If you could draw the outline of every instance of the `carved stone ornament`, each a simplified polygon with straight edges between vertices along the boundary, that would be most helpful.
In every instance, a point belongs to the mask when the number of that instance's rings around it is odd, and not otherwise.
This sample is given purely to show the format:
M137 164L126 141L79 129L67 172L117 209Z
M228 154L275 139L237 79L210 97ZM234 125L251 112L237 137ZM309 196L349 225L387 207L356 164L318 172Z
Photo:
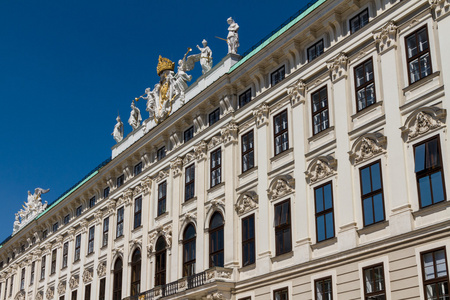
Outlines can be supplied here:
M48 300L52 300L54 297L54 287L48 287L46 293L46 297Z
M411 140L419 136L427 133L443 126L446 116L446 110L435 107L423 107L414 111L406 120L405 125L401 129L404 134L406 134L408 139Z
M231 102L231 96L229 95L224 95L219 101L219 103L221 107L223 112L223 116L224 116L230 113L234 112L234 109Z
M210 150L214 148L222 143L222 141L221 137L215 136L213 137L212 138L208 144L208 150Z
M97 274L99 278L104 277L106 274L106 270L107 268L106 263L104 260L103 262L99 262L97 268Z
M206 155L207 145L205 141L201 141L195 145L194 148L195 158L200 161L201 160L206 159Z
M20 230L33 220L42 212L46 209L48 202L42 203L41 195L46 193L50 191L50 189L45 190L41 188L36 188L33 195L29 190L28 193L27 201L22 209L15 214L15 219L13 227L13 231L12 235L16 234Z
M138 184L133 190L133 197L137 197L138 196L143 192L143 188L142 188L141 184Z
M148 177L144 178L141 182L141 183L144 194L148 194L151 190L152 181L150 177Z
M183 165L186 166L192 162L195 158L195 154L190 152L186 154L183 160Z
M395 45L397 32L397 28L398 28L393 21L390 21L381 28L373 32L373 37L375 41L375 42L378 46L380 52L385 50Z
M349 151L350 158L354 160L354 163L358 163L364 161L384 152L387 142L387 138L383 135L379 133L368 133L357 139L354 143L350 152Z
M221 129L221 135L222 141L226 144L233 142L237 142L238 131L238 127L237 123L233 122L231 122Z
M182 174L182 170L183 162L181 158L179 157L176 158L170 162L170 168L174 177L178 176Z
M239 196L235 204L235 209L238 215L241 215L245 213L249 212L257 208L258 204L258 196L255 192L251 191L247 192L245 192Z
M65 293L66 289L66 281L60 281L57 287L57 291L58 295L63 295Z
M269 108L267 104L264 103L259 106L253 111L253 114L256 120L256 124L258 128L260 127L268 124L268 120Z
M274 178L269 186L268 192L268 196L271 200L275 200L285 196L294 192L295 183L295 179L293 178L289 175L282 175Z
M435 13L435 17L438 18L447 13L450 11L450 1L448 0L429 0L430 5L432 9L433 9Z
M71 290L72 290L76 289L79 285L79 276L77 275L72 275L69 281L69 286Z
M293 84L287 88L287 92L290 98L291 104L293 106L295 106L301 103L305 103L305 97L306 85L303 80L299 79Z
M331 71L331 75L332 81L336 81L342 78L347 76L347 70L348 58L344 53L340 53L336 58L328 62L327 63L327 68Z
M161 170L158 174L155 179L156 182L162 181L164 179L168 177L169 173L163 170Z
M26 291L22 290L18 292L14 298L16 300L25 300L25 292Z
M38 291L40 292L37 292L35 299L38 300L43 300L43 291Z
M186 223L195 222L197 218L196 214L195 212L191 213L192 212L187 212L181 217L180 218L180 223L182 224Z
M156 241L158 237L161 236L165 239L167 246L168 250L169 249L171 248L172 240L172 225L168 224L170 225L156 227L153 232L150 233L149 238L149 244L147 247L149 256L153 251L154 247Z
M133 190L131 189L127 189L126 191L125 189L124 196L124 200L126 204L130 205L133 201Z
M220 300L225 299L225 298L221 292L214 292L210 294L209 294L205 297L202 298L205 300Z
M91 282L93 277L93 270L91 269L85 269L83 272L82 278L84 283L86 284L87 283Z
M313 183L329 177L335 174L337 165L337 160L330 156L320 156L312 160L305 173L307 179L309 179L311 183Z

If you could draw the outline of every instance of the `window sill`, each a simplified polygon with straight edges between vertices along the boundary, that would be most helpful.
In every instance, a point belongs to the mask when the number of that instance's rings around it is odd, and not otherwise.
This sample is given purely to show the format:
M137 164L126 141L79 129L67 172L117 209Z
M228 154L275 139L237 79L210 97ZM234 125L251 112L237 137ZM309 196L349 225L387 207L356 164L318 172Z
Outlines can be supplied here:
M403 93L405 94L417 88L427 84L428 83L434 79L434 78L439 76L440 75L440 71L437 71L415 82L404 88L403 89Z
M159 220L162 219L168 215L170 213L167 211L162 214L156 217L155 220Z
M255 166L238 175L239 180L240 179L249 175L258 170L258 166Z
M217 184L213 187L212 187L206 191L208 192L206 193L210 193L214 192L214 191L219 189L225 185L225 182L220 182L222 183Z
M187 199L186 198L182 204L181 204L182 206L187 205L191 203L192 203L197 200L197 198L195 195L194 197Z
M371 113L383 104L383 101L377 101L377 102L369 106L368 106L361 110L351 116L352 121L355 119L357 119L363 116Z
M337 243L337 237L334 237L332 238L315 243L317 244L311 245L311 249L314 250L316 250L330 246Z
M309 138L308 137L308 142L310 143L315 141L321 138L329 133L334 130L334 126L332 126L316 134Z
M88 257L89 257L95 254L95 251L89 253L85 256Z
M74 264L80 262L80 259L76 259L78 260L74 260L73 264L74 262Z
M67 266L65 266L61 268L61 271L63 271L67 269Z
M424 217L440 211L443 211L447 209L447 207L450 207L450 202L449 200L445 200L440 202L424 207L412 213L414 218L415 219L419 217Z
M124 235L122 233L121 235L116 237L114 241L116 242L122 239L123 239Z
M289 252L278 255L274 257L271 257L272 264L273 262L277 262L287 259L292 258L294 254L293 251L289 251Z
M239 273L240 272L244 272L256 269L256 263L252 263L252 264L238 268Z
M143 227L142 223L141 225L140 225L136 227L131 231L132 233L140 231Z
M275 157L270 158L270 162L272 163L272 162L277 160L293 152L293 148L290 148L286 150L282 152L281 152L274 156Z
M101 247L101 250L103 250L107 248L108 246L108 244L104 245Z
M361 229L357 230L358 235L364 235L368 234L384 229L389 226L389 220L385 220L380 222L379 222L368 225Z

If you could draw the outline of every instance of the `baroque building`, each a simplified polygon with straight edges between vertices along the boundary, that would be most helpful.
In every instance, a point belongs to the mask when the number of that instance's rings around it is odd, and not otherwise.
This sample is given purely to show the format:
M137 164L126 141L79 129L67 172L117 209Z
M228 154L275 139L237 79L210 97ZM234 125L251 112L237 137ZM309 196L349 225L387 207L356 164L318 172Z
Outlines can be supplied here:
M212 65L212 53L204 40L200 55L183 56L175 75L175 63L160 56L157 71L161 81L136 100L145 99L150 116L141 123L140 112L133 103L130 121L133 131L123 138L123 124L119 117L113 135L118 142L112 149L112 156L51 204L42 203L46 190L38 189L29 194L27 208L17 214L13 234L2 243L0 250L0 299L234 299L238 300L341 299L449 299L450 204L447 196L450 160L446 113L450 105L446 95L450 93L450 60L443 51L450 48L449 0L318 0L300 11L276 32L241 56L235 53L239 44L237 23L229 19L229 55ZM189 71L199 61L204 74L188 87Z

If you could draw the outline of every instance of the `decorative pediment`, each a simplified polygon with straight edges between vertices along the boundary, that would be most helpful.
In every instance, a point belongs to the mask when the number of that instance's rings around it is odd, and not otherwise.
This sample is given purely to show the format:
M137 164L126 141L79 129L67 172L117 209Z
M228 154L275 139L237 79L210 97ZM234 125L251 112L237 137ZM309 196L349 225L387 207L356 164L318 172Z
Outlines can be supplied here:
M258 196L255 192L251 191L249 191L241 194L238 198L235 204L235 209L238 215L241 215L251 211L257 208L258 206Z
M300 79L295 82L295 83L291 85L287 88L287 92L290 98L291 104L293 107L301 103L305 103L305 96L306 86L305 82L301 79Z
M65 293L66 289L66 281L64 280L65 281L60 281L57 287L57 291L58 295L63 295Z
M183 160L179 157L176 158L170 162L170 168L174 177L181 175L182 173Z
M336 81L342 78L347 76L347 70L348 58L345 53L341 53L335 58L327 62L327 68L330 70L331 74L332 81Z
M405 125L401 129L403 134L407 135L407 140L412 140L419 136L435 130L439 128L444 125L446 117L446 110L441 108L433 107L421 107L410 114L406 120Z
M48 300L52 300L54 297L54 287L48 287L46 291L46 297Z
M142 195L143 190L142 186L143 185L139 184L133 189L133 196L136 197L140 195L141 193Z
M149 244L147 247L148 252L149 256L152 253L158 237L163 236L166 242L168 250L169 249L171 248L172 240L172 226L173 225L169 224L165 226L159 226L154 229L149 235Z
M195 154L191 152L190 152L186 154L183 160L183 165L186 166L192 162L195 158Z
M196 212L186 212L185 214L180 217L180 224L181 224L179 232L179 243L182 243L183 239L184 230L188 224L193 223L196 228L197 221L197 217Z
M256 124L258 128L264 125L266 125L268 124L269 106L265 103L263 103L255 109L254 108L253 115L256 120Z
M44 297L43 292L44 291L38 291L35 297L36 300L43 300L43 295Z
M106 274L106 267L107 269L106 261L101 261L103 262L99 262L97 268L97 274L99 278L104 277Z
M270 184L268 189L267 190L268 195L269 199L274 200L275 200L290 194L294 192L295 190L295 179L291 177L293 176L287 175L282 175L275 177Z
M93 275L93 270L90 268L83 270L82 280L83 278L83 283L87 284L88 283L92 281Z
M398 28L393 21L389 21L389 22L379 29L374 31L373 33L373 37L375 41L379 48L380 53L381 52L395 45L397 32L397 28Z
M380 154L384 153L387 143L387 138L383 135L379 133L368 133L358 138L353 144L350 152L349 150L350 159L353 160L353 163L358 163L364 161Z
M237 142L238 131L238 127L237 123L233 122L231 122L221 129L221 138L225 145L232 142Z
M201 160L206 159L206 155L207 145L205 141L201 141L195 145L194 148L195 158L200 161Z
M72 275L69 281L69 286L71 290L72 290L76 289L79 285L79 276L77 275Z
M217 136L216 136L212 137L212 138L208 144L208 150L210 150L214 148L222 143L222 141L221 137Z
M169 173L168 171L162 170L158 173L158 174L155 179L156 182L159 182L163 180L168 177Z
M312 183L322 180L331 176L336 173L337 164L337 160L331 156L319 156L311 161L305 173L308 180Z
M16 300L25 300L25 292L26 291L22 290L18 292L14 298Z

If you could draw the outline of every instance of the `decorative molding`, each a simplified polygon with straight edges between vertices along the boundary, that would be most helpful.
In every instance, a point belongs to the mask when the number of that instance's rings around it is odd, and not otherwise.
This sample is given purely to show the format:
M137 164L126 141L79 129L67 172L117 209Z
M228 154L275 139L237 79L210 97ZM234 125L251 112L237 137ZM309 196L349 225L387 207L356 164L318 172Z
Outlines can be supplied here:
M77 275L72 275L69 281L69 286L71 290L73 290L77 288L78 288L79 284L79 276Z
M445 122L446 116L446 110L436 107L422 107L417 109L409 115L405 122L404 126L400 128L403 134L407 136L407 140L412 140L419 136L439 128L443 126Z
M24 290L20 290L16 295L14 298L16 300L25 300L25 292Z
M301 79L300 79L295 82L295 83L291 85L287 88L287 92L290 98L292 108L300 104L304 104L305 102L305 96L306 86L305 82Z
M431 7L435 14L435 17L436 19L441 17L446 14L449 13L450 9L450 0L428 0Z
M274 200L275 200L295 192L295 179L291 177L293 176L287 175L279 175L273 179L268 188L267 191L269 199Z
M148 176L141 181L141 184L144 194L146 194L150 193L152 184L152 179Z
M223 116L225 116L230 113L233 113L234 111L234 107L233 109L232 103L230 98L233 96L229 95L224 95L219 101L219 105L221 106L223 114Z
M220 292L216 291L216 292L211 293L204 297L202 297L202 300L223 300L225 299L224 295Z
M43 291L38 291L36 294L35 299L38 300L43 300Z
M54 297L54 287L52 286L53 287L48 287L46 293L46 297L48 300L52 300Z
M341 52L338 56L331 60L327 62L327 68L330 70L331 74L332 81L335 82L342 78L346 78L347 76L347 70L348 58L346 54Z
M141 193L142 195L143 189L143 188L141 184L138 184L133 190L133 196L134 198L140 195Z
M325 179L336 174L337 165L337 161L334 157L330 156L319 156L312 160L307 169L305 173L307 179L312 183Z
M170 249L172 244L172 226L170 223L169 225L156 227L149 235L149 243L147 247L148 255L150 256L154 249L157 240L161 235L165 240L167 245L167 249Z
M106 261L101 261L103 262L99 262L97 268L97 274L99 278L103 277L107 274L106 273L107 268Z
M235 209L237 213L239 216L251 211L257 208L258 206L258 196L255 192L251 191L247 191L247 192L242 193L238 198L235 204Z
M60 281L57 287L57 291L58 295L63 295L65 293L66 289L66 281Z
M163 180L169 176L169 172L165 171L166 170L161 170L155 178L155 182L159 182Z
M200 142L194 145L194 150L195 158L199 161L203 160L207 158L206 155L207 145L205 141L200 141Z
M398 28L392 20L391 20L382 27L380 29L373 31L373 37L380 53L392 47L396 47L396 42L397 28Z
M84 270L82 275L83 283L87 284L88 283L92 281L93 277L93 270L90 268Z
M133 202L133 190L129 188L125 190L124 195L124 199L125 205L131 205Z
M232 121L229 123L221 129L221 139L225 145L228 145L230 143L237 143L238 131L238 126L236 122Z
M173 176L176 177L182 174L182 171L183 161L180 157L176 157L175 159L170 162L170 168L172 171Z
M352 147L350 151L349 150L350 159L356 164L371 158L380 154L384 153L386 148L387 142L387 138L380 133L368 133L355 140Z
M191 152L190 152L186 154L183 160L183 165L186 166L192 162L195 158L195 154Z
M222 143L222 141L221 137L217 136L213 136L208 144L208 150L210 150L216 147Z
M253 116L254 116L256 121L256 125L258 128L269 124L268 116L269 114L269 108L267 104L266 103L262 103L262 104L253 110Z

